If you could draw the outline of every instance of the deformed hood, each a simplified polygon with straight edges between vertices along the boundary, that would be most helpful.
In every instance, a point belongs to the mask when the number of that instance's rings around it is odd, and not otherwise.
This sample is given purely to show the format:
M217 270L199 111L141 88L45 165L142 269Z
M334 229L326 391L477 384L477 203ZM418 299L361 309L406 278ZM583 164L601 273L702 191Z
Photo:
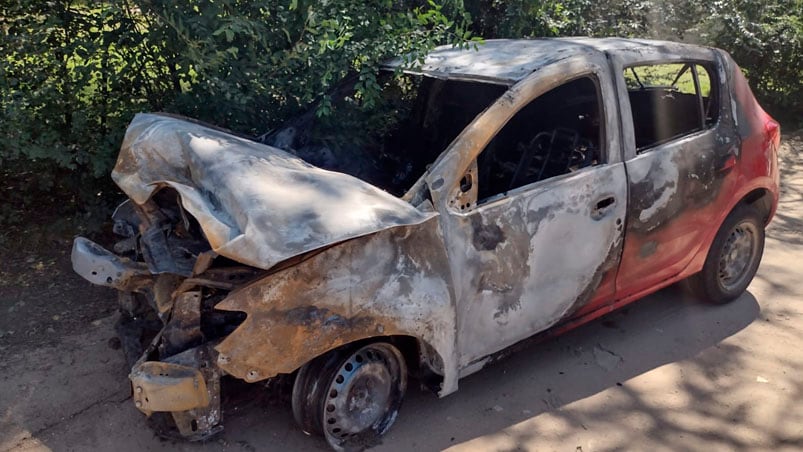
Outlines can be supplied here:
M183 208L196 218L213 250L223 256L251 266L266 269L290 257L341 241L397 226L418 224L437 214L420 211L411 205L361 180L348 175L317 168L287 152L232 135L194 122L156 114L138 114L129 125L112 177L124 192L137 204L144 204L159 188L170 187L179 192Z

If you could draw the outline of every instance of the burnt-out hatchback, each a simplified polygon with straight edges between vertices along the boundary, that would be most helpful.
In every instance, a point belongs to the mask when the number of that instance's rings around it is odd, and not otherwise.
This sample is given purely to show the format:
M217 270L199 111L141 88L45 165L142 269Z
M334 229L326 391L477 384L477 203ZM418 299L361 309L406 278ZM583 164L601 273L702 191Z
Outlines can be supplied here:
M458 379L480 369L510 347L532 336L560 333L684 278L702 299L722 304L741 295L755 274L763 251L764 229L777 208L779 126L759 107L737 65L722 50L658 41L578 38L487 42L476 49L439 48L414 69L402 69L401 60L390 62L378 79L383 95L369 108L344 89L332 97L337 116L304 115L261 137L248 139L185 119L155 114L136 115L126 134L112 178L130 198L113 215L115 232L121 236L111 252L81 237L74 240L73 268L89 281L118 289L121 316L117 329L131 366L133 401L141 412L169 421L159 427L190 439L204 439L221 429L220 382L224 375L250 382L292 381L292 410L303 431L323 435L334 449L367 446L387 431L395 419L410 377L444 397L458 390Z

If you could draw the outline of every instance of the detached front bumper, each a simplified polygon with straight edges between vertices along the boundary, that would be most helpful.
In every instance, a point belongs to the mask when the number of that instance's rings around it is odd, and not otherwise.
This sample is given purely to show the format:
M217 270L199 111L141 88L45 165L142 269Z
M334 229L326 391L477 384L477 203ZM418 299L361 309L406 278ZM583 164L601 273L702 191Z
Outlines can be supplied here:
M160 361L146 361L145 357L135 364L129 376L131 381L135 406L148 417L157 412L170 414L180 437L191 440L204 440L222 431L220 403L220 380L221 372L215 366L217 357L212 344L204 344ZM175 436L168 426L158 425L159 433L165 436Z
M152 274L146 264L118 256L89 240L80 237L75 239L71 256L74 270L90 282L118 289L121 317L116 328L131 368L129 378L131 382L135 407L152 419L151 424L161 436L203 441L221 431L220 382L223 371L217 366L218 354L214 348L228 331L236 327L242 319L231 319L231 313L214 312L213 305L228 293L224 284L231 285L232 275L245 277L251 270L241 268L207 272L195 279L182 277L174 274ZM204 321L207 329L201 328Z

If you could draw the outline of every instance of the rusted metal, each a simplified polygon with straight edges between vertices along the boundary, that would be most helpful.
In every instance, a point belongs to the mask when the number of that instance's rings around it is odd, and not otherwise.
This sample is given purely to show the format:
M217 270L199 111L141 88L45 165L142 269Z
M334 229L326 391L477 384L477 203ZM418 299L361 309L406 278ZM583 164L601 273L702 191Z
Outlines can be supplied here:
M147 415L156 412L185 411L195 408L208 406L209 402L206 385L201 373L196 369L166 362L147 361L135 367L129 377L131 380L134 391L134 402L138 409Z
M310 355L316 356L344 344L366 338L399 335L411 336L425 342L436 351L440 368L435 370L445 376L442 391L451 391L456 383L455 328L455 312L448 263L437 222L432 219L420 225L399 227L380 232L330 248L294 266L268 276L231 293L216 309L246 312L247 317L241 326L218 345L218 366L230 374L250 382L263 380L281 373L290 373L305 363Z
M203 336L201 332L201 291L187 291L177 296L173 305L170 318L162 332L163 340L160 344L160 356L172 356L195 345L199 345L203 340Z
M211 342L197 347L189 349L160 361L145 361L147 354L133 367L129 376L132 386L134 405L147 416L157 413L170 413L179 435L191 440L203 440L221 431L220 388L220 372L214 365L216 355ZM160 434L170 437L176 435L169 426L160 425Z
M134 262L127 258L117 256L91 241L81 237L77 237L74 242L71 257L73 269L83 277L93 284L106 286L121 290L130 290L131 286L137 285L144 278L149 280L151 276L146 265L140 262Z

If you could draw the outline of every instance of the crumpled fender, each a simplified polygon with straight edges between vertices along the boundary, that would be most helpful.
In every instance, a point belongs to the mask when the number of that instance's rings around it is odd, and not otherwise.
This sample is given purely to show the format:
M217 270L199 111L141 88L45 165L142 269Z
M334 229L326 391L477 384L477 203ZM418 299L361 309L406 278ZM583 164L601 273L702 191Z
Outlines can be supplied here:
M282 373L291 373L313 358L342 345L366 338L396 335L414 336L436 351L435 370L444 375L441 396L457 389L456 324L453 290L445 248L436 217L421 224L388 229L334 246L294 266L270 275L233 292L215 308L246 312L247 319L218 346L218 366L228 373L249 382L259 381Z

